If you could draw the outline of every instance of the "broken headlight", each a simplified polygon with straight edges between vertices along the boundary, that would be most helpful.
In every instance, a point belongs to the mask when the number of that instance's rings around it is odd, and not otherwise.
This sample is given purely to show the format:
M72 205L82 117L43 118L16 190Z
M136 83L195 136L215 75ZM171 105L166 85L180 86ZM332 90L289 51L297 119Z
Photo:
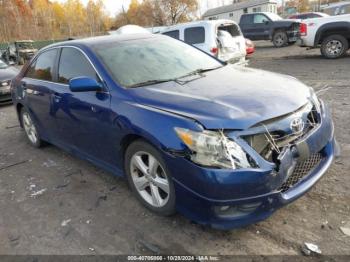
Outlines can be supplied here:
M223 132L209 131L197 132L181 128L175 128L176 133L183 142L192 152L190 157L192 161L200 165L232 169L247 168L252 167L247 154L237 143L227 138Z

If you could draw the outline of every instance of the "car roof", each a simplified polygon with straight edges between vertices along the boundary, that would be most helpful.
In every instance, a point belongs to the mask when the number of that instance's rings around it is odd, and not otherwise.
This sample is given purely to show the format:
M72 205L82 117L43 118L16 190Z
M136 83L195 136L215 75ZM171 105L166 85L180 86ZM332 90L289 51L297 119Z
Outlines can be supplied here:
M79 39L69 40L52 44L43 48L43 50L48 49L53 47L64 46L75 46L79 47L80 46L91 47L100 44L116 43L119 42L130 41L140 39L154 38L161 37L165 37L163 36L154 34L146 33L139 33L137 34L113 35L109 35L93 37Z
M190 22L178 24L170 26L167 27L160 31L162 33L167 31L171 31L171 30L183 28L196 26L215 25L220 24L224 24L228 23L237 25L237 23L235 21L227 19L218 19L216 20L203 20Z

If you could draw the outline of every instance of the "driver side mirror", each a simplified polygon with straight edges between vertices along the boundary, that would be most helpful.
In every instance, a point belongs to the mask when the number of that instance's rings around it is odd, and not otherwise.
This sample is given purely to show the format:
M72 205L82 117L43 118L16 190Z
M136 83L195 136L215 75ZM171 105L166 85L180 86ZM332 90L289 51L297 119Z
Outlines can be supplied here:
M266 25L270 23L269 22L268 20L264 20L264 24Z
M77 78L72 78L69 82L69 87L72 92L82 92L97 91L101 91L102 89L102 85L95 80L95 79L87 77L75 77Z

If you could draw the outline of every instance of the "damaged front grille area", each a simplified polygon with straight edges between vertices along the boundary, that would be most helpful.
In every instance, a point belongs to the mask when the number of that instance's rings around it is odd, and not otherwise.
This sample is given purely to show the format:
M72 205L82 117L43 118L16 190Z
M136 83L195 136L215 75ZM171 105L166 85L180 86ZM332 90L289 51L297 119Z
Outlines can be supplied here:
M263 122L255 126L255 128L261 128L261 132L252 135L242 136L243 139L260 155L267 161L276 163L278 166L278 157L285 147L295 144L297 140L301 138L310 132L320 123L320 117L316 107L311 104L307 104L295 112L290 114ZM295 119L302 119L302 125L300 129L294 130L291 122Z
M322 161L323 157L321 153L315 153L317 154L312 154L309 158L304 161L297 163L293 172L289 177L282 185L279 189L282 192L286 192L310 173L313 169L317 167L321 161Z

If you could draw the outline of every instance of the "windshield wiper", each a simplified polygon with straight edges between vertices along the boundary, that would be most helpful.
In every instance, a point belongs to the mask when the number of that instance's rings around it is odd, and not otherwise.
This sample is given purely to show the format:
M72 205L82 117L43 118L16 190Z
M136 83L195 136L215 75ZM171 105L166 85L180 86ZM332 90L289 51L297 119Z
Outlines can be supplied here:
M145 86L162 83L174 81L180 84L183 84L183 81L178 80L189 76L201 74L205 72L206 72L218 69L224 66L219 66L219 67L204 69L198 69L191 72L183 76L175 78L167 79L161 79L149 80L127 86L125 87L129 88L135 88Z
M223 67L224 66L220 66L218 67L203 69L197 69L185 75L178 78L176 79L179 79L190 76L195 75L199 75L206 72L215 70Z
M125 87L130 88L134 88L144 86L156 84L167 82L174 81L176 81L176 79L160 79L158 80L149 80L142 82L127 86Z

